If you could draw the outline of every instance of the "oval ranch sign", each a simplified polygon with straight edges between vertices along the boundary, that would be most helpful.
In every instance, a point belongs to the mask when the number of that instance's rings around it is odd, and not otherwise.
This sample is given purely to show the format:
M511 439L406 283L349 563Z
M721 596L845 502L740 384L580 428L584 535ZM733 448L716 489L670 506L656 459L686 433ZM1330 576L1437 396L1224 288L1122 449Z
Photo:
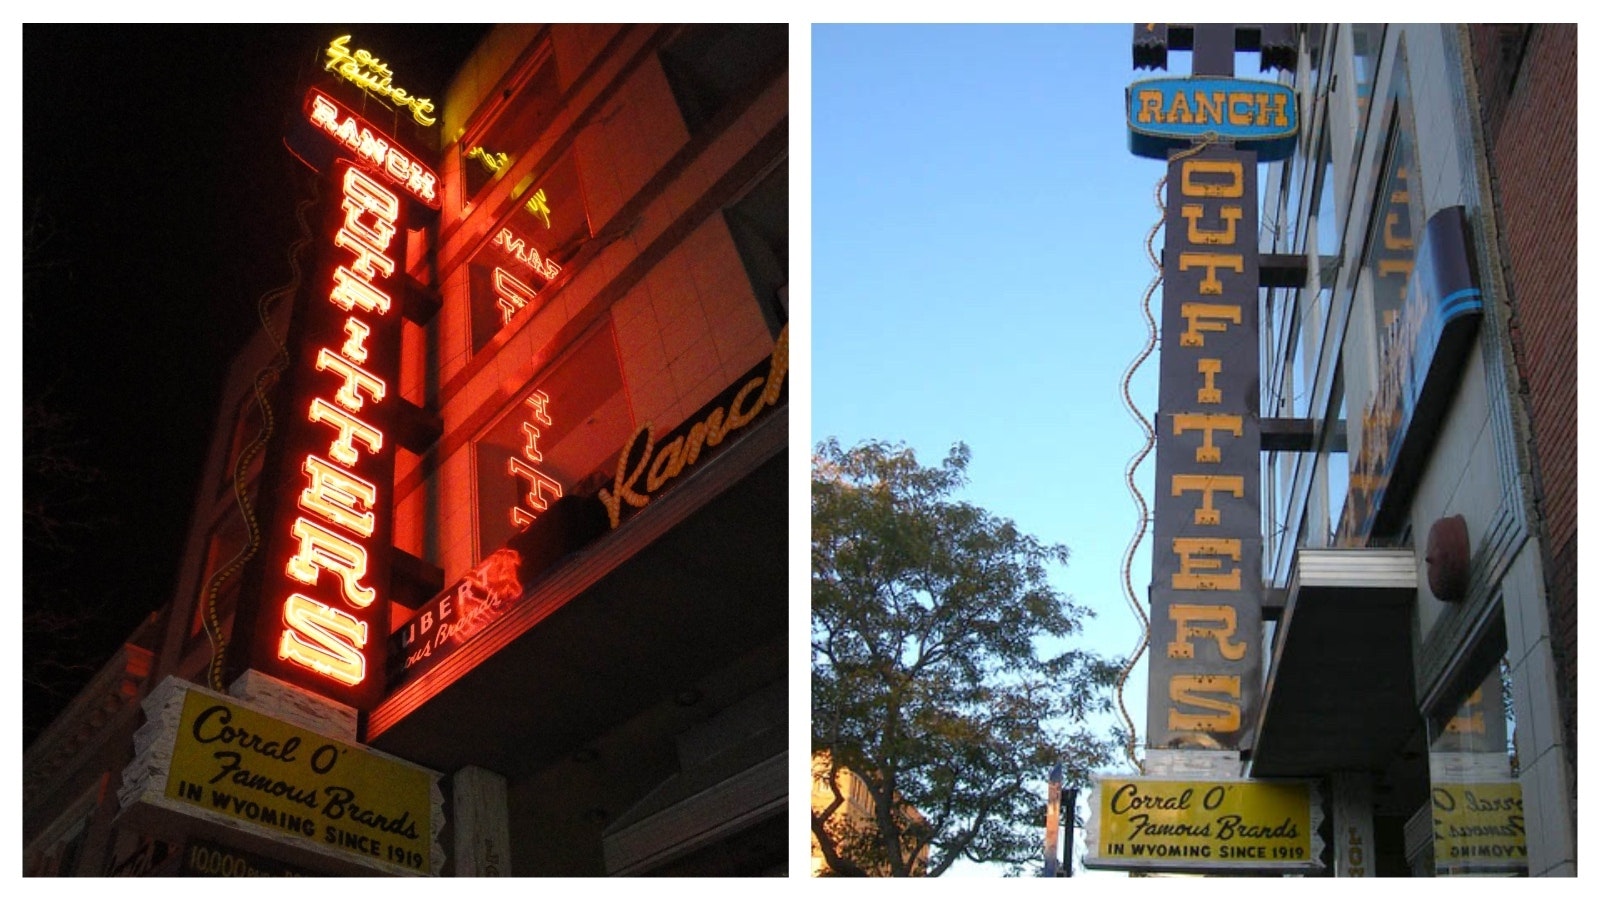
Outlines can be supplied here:
M1126 91L1130 149L1137 156L1165 159L1170 150L1185 147L1207 135L1215 135L1216 139L1256 151L1261 161L1281 160L1292 152L1298 130L1297 98L1292 88L1272 82L1214 77L1152 79L1131 84Z

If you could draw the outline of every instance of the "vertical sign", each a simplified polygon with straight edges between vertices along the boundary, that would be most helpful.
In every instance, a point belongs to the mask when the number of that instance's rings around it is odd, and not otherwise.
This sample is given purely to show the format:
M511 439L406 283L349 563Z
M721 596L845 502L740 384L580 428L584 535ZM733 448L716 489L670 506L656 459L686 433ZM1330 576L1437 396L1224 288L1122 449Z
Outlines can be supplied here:
M329 169L324 223L317 236L319 265L298 295L287 341L291 358L272 409L279 430L264 467L260 497L262 544L247 573L235 634L244 651L234 667L256 669L356 708L371 708L382 694L387 646L393 465L390 419L397 400L400 316L397 284L404 276L402 207L397 190L351 162L341 159Z
M1259 460L1257 299L1259 282L1255 152L1214 145L1196 154L1178 154L1169 162L1153 536L1148 747L1236 750L1247 747L1260 683L1260 567Z

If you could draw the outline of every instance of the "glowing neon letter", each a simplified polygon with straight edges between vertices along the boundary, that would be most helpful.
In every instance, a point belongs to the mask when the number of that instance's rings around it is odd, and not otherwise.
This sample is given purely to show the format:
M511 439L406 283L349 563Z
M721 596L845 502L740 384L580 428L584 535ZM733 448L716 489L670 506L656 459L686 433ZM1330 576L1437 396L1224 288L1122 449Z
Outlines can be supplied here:
M348 337L340 351L344 357L355 363L362 363L366 361L368 354L365 343L366 338L370 335L370 327L352 316L346 322L344 330Z
M320 398L314 398L309 409L308 415L310 422L331 424L339 433L339 437L330 444L329 454L335 460L347 466L354 466L360 455L353 445L358 439L369 453L378 453L383 447L383 435L380 431Z
M364 403L361 393L366 393L375 402L380 402L386 394L386 385L384 381L326 348L320 348L316 362L316 370L321 371L332 371L342 377L343 383L335 395L335 399L340 405L353 412L362 410Z
M284 622L287 627L280 639L278 656L349 685L359 684L364 678L365 660L360 651L367 644L367 625L344 612L330 607L299 594L292 594L284 603Z
M290 531L299 541L299 547L286 566L287 575L304 584L315 585L320 571L330 571L338 577L344 598L352 607L365 608L376 599L376 591L359 583L366 574L367 554L364 548L321 527L303 517L298 517Z
M372 508L376 501L377 492L375 485L353 475L314 455L308 455L301 469L310 477L308 487L300 493L299 502L300 507L363 537L369 537L373 534L375 517Z
M388 294L374 287L341 265L334 272L334 286L329 295L329 301L347 311L351 311L356 307L382 315L387 313L391 307L392 301Z
M369 242L370 235L361 229L355 230L342 228L336 233L334 241L336 246L351 251L355 256L349 267L354 272L367 279L391 276L395 269L395 262L381 252ZM391 228L390 237L393 233Z
M352 167L346 170L343 186L345 196L356 200L362 204L364 208L378 218L392 224L398 218L399 210L398 198L358 168Z

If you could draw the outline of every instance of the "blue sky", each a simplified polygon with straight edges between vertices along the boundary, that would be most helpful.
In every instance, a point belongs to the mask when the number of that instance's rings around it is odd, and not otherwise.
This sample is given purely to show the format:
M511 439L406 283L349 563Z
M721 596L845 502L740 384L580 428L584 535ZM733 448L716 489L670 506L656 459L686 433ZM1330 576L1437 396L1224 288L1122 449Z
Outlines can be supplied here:
M1122 589L1121 565L1139 518L1123 476L1144 435L1120 399L1123 375L1147 339L1141 300L1154 275L1143 242L1160 215L1152 198L1165 166L1128 153L1123 103L1127 83L1164 74L1131 69L1131 25L900 26L816 26L812 32L812 440L836 437L845 447L869 438L905 442L930 466L961 440L973 450L965 498L1009 519L1042 540L1069 545L1073 561L1055 573L1054 586L1097 611L1082 640L1107 656L1126 656L1138 642L1139 626ZM1133 396L1149 416L1155 404L1156 360L1152 355L1133 380ZM1125 689L1128 707L1143 737L1145 678L1142 664ZM1149 577L1148 534L1133 564L1133 582L1142 604ZM1154 455L1139 468L1138 483L1150 501ZM1255 59L1240 57L1239 76L1255 77ZM1174 54L1174 74L1186 74L1187 54Z

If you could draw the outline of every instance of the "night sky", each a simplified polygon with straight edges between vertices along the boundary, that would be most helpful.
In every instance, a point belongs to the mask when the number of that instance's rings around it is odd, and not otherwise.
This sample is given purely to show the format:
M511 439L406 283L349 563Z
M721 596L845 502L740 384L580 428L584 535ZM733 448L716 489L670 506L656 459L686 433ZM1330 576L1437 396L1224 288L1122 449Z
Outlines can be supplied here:
M25 513L23 563L25 626L36 609L69 617L24 630L24 744L51 719L145 617L170 599L228 361L257 325L257 300L290 280L287 251L295 236L295 189L304 167L285 150L280 136L301 102L297 87L334 37L352 33L351 46L370 49L394 69L397 84L441 104L447 81L487 29L476 25L420 26L27 26L23 27L23 405L44 415L24 415L24 505L53 523L46 533ZM73 668L38 666L48 659Z

